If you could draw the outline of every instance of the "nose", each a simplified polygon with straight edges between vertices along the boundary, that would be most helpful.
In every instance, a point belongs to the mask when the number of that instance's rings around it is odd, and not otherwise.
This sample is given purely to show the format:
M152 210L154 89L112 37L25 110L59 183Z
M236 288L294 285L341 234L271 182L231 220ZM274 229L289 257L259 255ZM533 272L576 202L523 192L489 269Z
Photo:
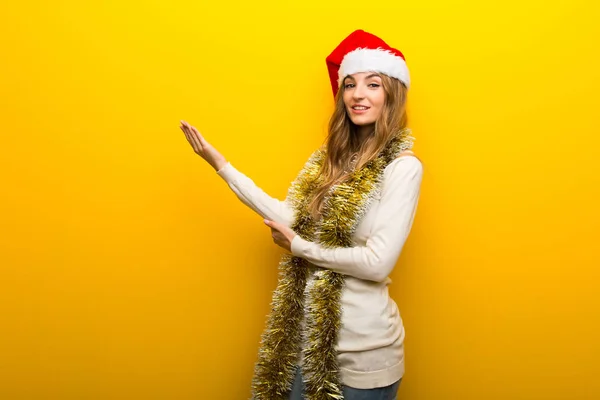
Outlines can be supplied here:
M360 84L357 84L353 92L353 97L355 100L362 99L365 97L364 92L365 88L364 85Z

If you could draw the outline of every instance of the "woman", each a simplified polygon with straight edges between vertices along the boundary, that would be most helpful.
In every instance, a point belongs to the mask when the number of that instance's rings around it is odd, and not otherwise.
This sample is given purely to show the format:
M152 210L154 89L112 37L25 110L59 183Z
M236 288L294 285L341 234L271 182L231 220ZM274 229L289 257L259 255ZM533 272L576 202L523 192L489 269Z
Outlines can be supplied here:
M253 381L253 399L329 399L394 399L404 372L404 328L397 306L388 293L389 277L411 228L418 202L423 171L422 165L411 150L413 138L406 126L406 96L410 81L407 67L401 52L388 46L382 39L358 29L343 40L326 59L335 100L335 109L330 120L328 136L324 145L313 153L290 187L284 202L270 197L215 150L194 127L183 121L181 127L194 150L212 166L241 200L263 217L271 229L274 242L291 253L282 255L280 280L273 296L272 309L262 341Z

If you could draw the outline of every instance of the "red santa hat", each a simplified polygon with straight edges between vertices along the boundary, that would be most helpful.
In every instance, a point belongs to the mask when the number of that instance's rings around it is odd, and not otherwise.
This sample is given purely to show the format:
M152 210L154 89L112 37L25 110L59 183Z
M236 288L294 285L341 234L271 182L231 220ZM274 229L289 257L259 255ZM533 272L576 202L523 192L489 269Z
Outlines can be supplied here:
M410 80L409 73L404 56L399 50L390 47L380 38L362 30L356 30L343 40L332 52L326 59L328 71L333 92L335 96L343 79L347 76L351 74L362 72L372 71L381 73L397 79L404 83L407 88L410 86Z

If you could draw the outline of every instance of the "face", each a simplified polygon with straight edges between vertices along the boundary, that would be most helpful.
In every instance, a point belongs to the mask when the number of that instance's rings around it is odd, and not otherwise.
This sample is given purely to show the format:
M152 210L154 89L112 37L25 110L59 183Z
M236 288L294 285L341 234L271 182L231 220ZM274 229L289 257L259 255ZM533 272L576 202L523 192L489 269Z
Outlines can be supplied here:
M363 127L367 127L374 124L382 112L385 100L385 93L382 84L380 75L373 72L363 72L350 75L345 78L343 84L343 98L347 113L354 124Z

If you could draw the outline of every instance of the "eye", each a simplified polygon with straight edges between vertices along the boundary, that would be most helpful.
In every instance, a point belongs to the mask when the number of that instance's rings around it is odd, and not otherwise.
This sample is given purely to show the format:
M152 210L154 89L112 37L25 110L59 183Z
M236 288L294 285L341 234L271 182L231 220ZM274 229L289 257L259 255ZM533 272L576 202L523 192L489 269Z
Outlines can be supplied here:
M380 85L376 83L372 83L368 85L375 88L376 88L380 86Z
M347 89L351 87L353 87L354 84L350 83L346 84L343 86Z

